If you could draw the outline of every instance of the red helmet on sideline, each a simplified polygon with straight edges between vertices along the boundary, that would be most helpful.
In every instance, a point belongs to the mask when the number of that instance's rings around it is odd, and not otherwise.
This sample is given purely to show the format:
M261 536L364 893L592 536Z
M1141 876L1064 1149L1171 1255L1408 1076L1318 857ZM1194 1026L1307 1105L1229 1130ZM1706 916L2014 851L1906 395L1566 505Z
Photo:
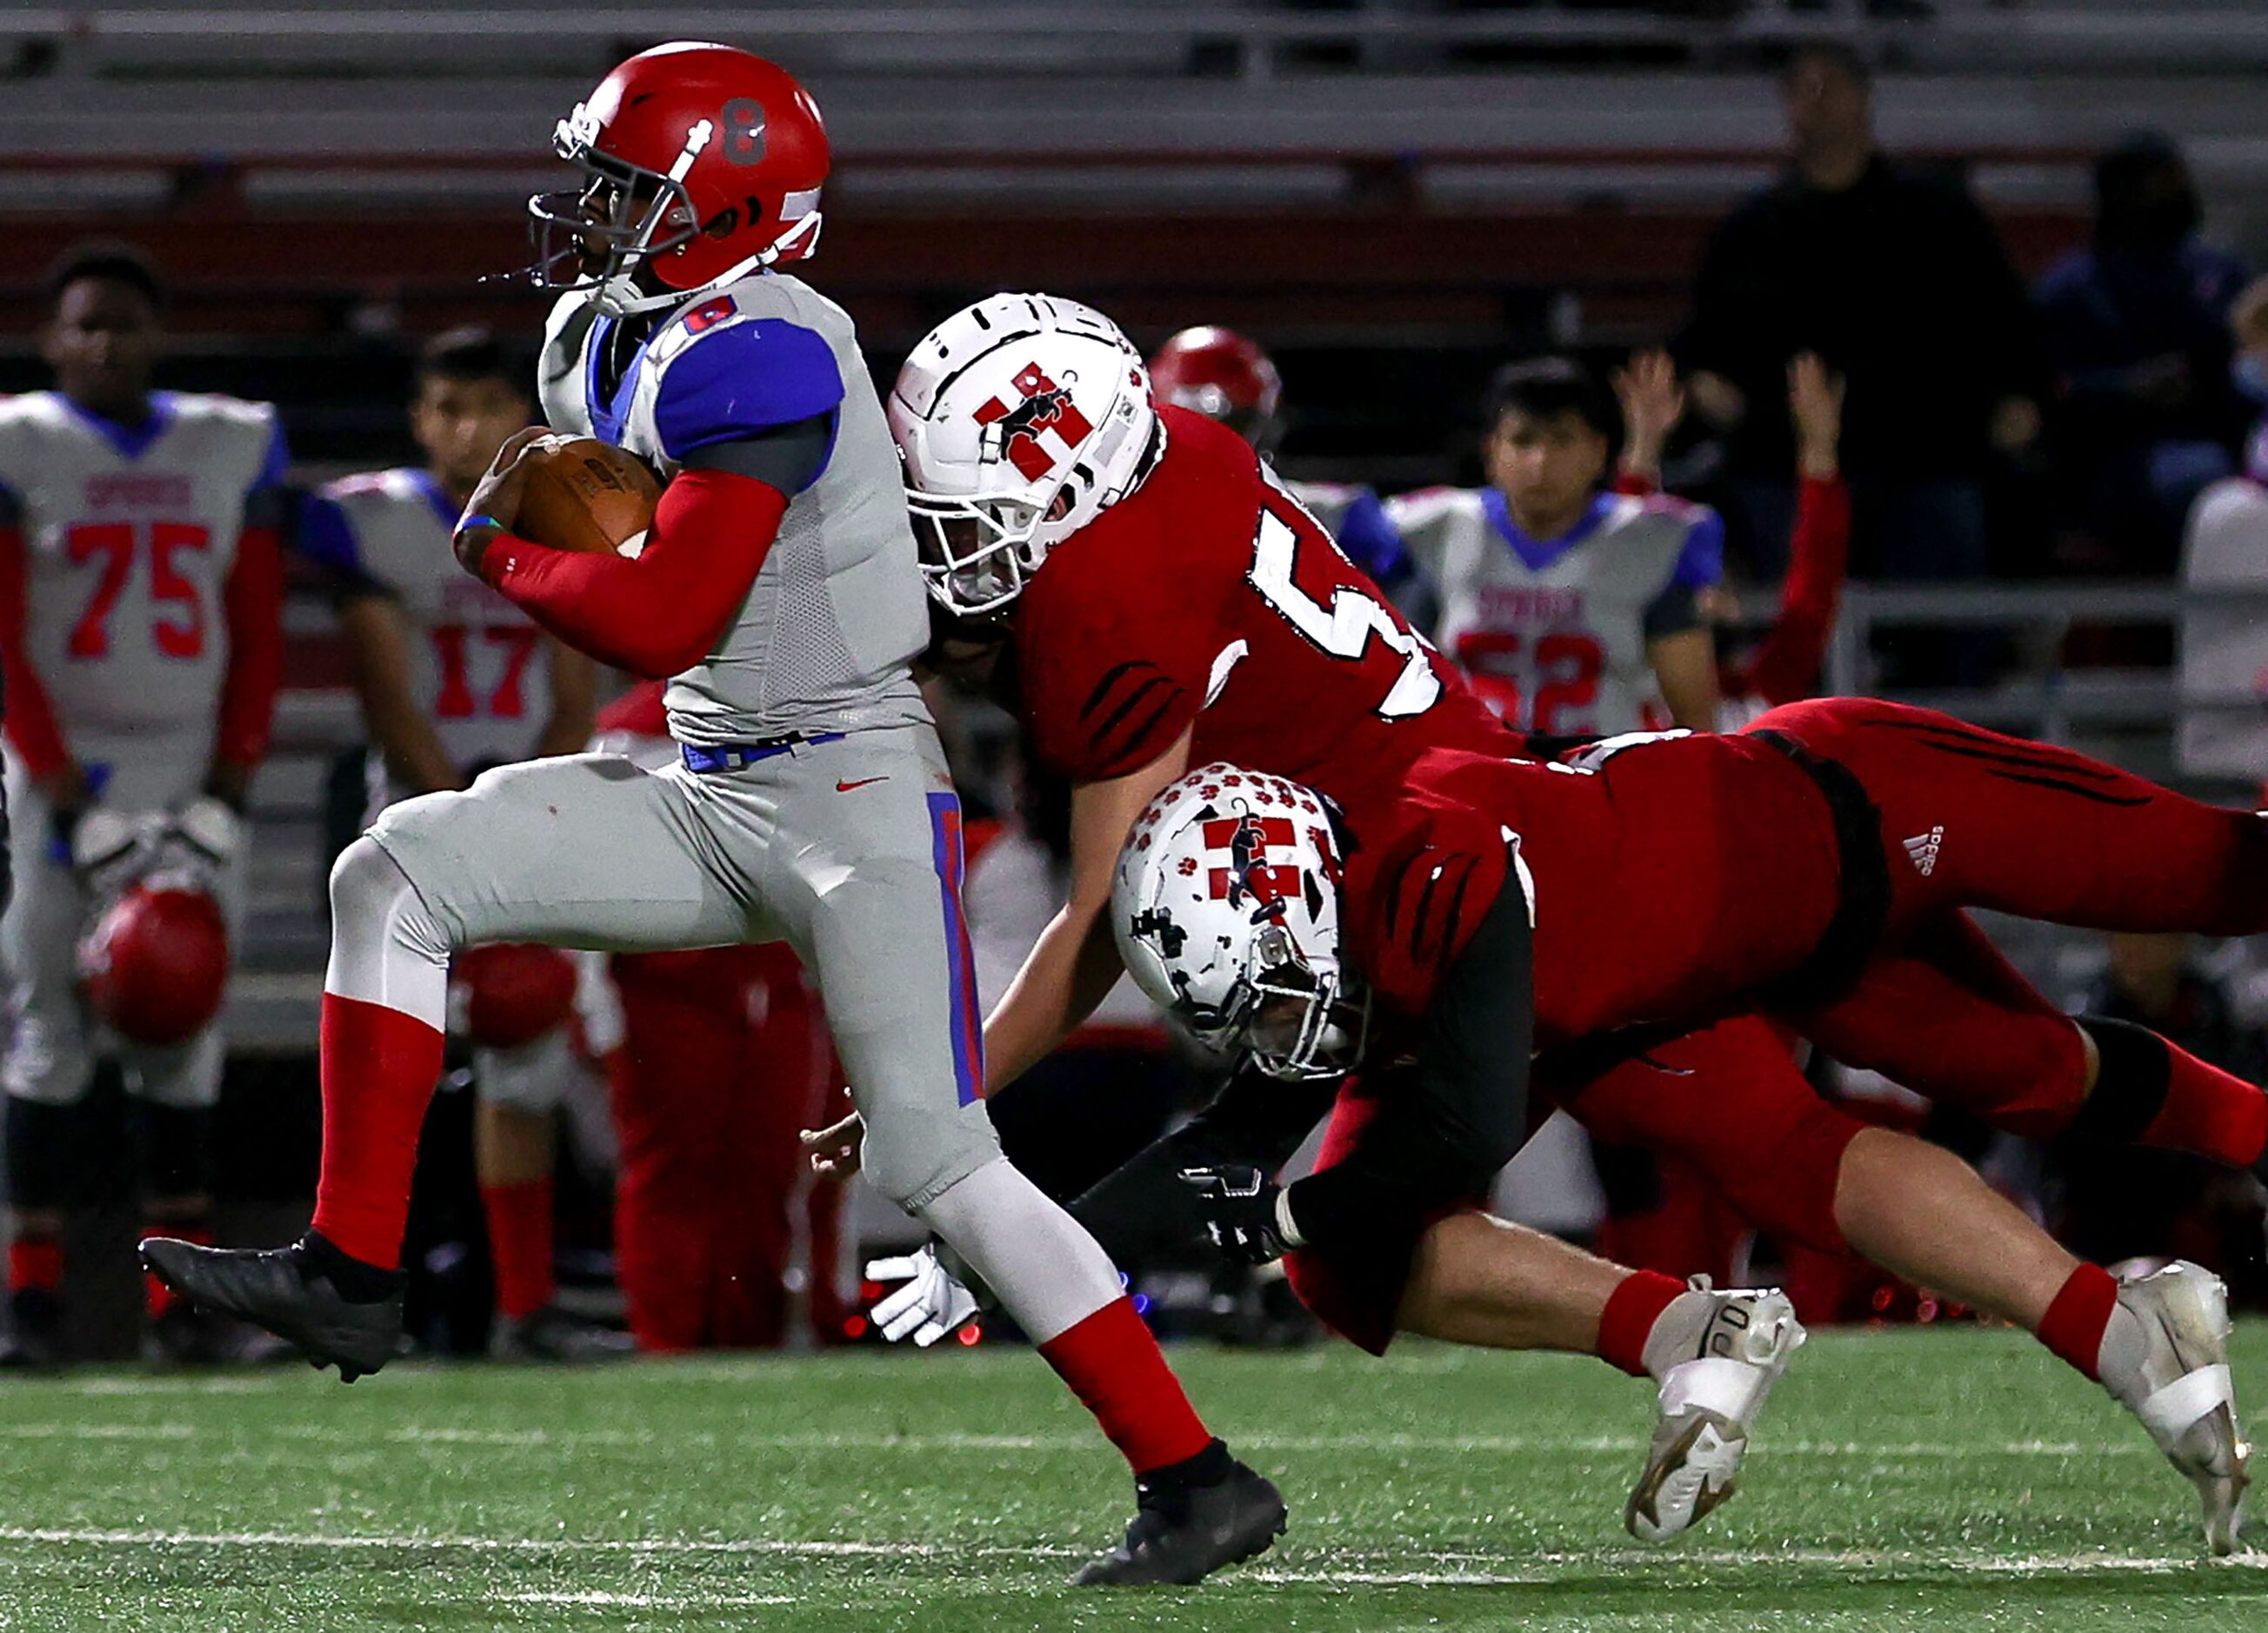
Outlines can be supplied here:
M532 270L540 284L583 290L600 308L615 315L666 305L762 268L799 261L814 252L821 224L818 196L829 168L829 146L817 107L792 75L752 53L717 44L680 41L653 48L623 61L555 129L554 151L585 174L581 188L530 198L539 259ZM555 279L554 270L571 264L578 276Z
M227 930L221 911L210 894L198 890L138 884L127 889L101 913L80 942L77 957L85 998L97 1015L124 1039L149 1047L170 1047L188 1042L217 1014L225 995L230 960Z
M458 951L451 968L452 1008L461 1015L461 1030L475 1045L509 1049L526 1044L566 1023L572 1012L578 979L573 960L557 949L536 944L488 944Z
M1267 353L1248 337L1222 327L1203 326L1185 329L1168 339L1148 362L1154 397L1159 401L1194 410L1226 424L1264 452L1276 438L1282 388L1279 374Z

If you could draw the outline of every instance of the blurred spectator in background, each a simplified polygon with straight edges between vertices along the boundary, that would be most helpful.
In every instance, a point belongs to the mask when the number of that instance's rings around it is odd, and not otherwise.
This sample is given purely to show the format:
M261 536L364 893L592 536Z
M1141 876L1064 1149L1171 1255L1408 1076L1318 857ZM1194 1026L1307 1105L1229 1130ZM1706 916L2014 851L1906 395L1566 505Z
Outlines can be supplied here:
M2093 243L2060 261L2041 279L2036 299L2059 398L2051 421L2059 498L2073 506L2079 564L2123 573L2161 573L2171 570L2185 517L2200 490L2235 469L2233 452L2243 431L2244 402L2232 384L2228 313L2244 276L2235 259L2198 240L2201 203L2183 155L2169 136L2146 132L2125 138L2101 156L2094 167L2096 209Z
M1967 579L1988 571L1984 479L1992 454L2024 449L2038 434L2041 369L2025 292L1989 222L1962 189L1904 173L1876 149L1867 66L1846 48L1811 45L1795 54L1783 77L1792 171L1738 209L1719 227L1704 260L1689 326L1675 345L1699 416L1725 438L1725 503L1736 546L1764 577L1785 570L1795 461L1787 418L1778 411L1789 361L1811 350L1849 380L1853 408L1844 431L1843 459L1853 500L1853 566L1862 576L1904 579Z
M2051 1161L2062 1181L2058 1236L2074 1254L2109 1265L2132 1259L2187 1258L2205 1265L2229 1280L2241 1302L2255 1302L2261 1285L2259 1188L2249 1176L2188 1155L2123 1146L2066 1135L2051 1146ZM2108 937L2109 963L2103 977L2074 1009L2150 1028L2212 1063L2255 1082L2268 1067L2261 1034L2236 1019L2228 991L2198 964L2196 939L2187 936L2123 934Z
M125 1155L88 1132L101 1124L89 1099L99 1068L121 1073L134 1109L144 1232L210 1241L213 1110L220 1091L225 1041L210 1012L182 1033L132 1040L98 1012L82 982L80 944L107 908L148 878L210 897L236 923L246 872L239 822L254 772L265 757L282 663L282 539L293 509L284 485L290 458L274 406L218 395L156 391L164 291L154 270L130 248L94 244L70 252L50 276L39 349L55 386L0 402L0 656L7 678L7 797L27 838L15 897L0 925L11 1026L5 1042L10 1333L4 1360L55 1361L63 1350L63 1225ZM150 1344L173 1363L226 1359L240 1342L233 1325L196 1313L149 1280Z
M2219 603L2202 598L2184 608L2180 626L2178 762L2184 775L2241 782L2268 804L2268 416L2252 432L2244 473L2213 483L2200 495L2190 511L2182 560L2183 588L2204 597L2226 592ZM2268 278L2253 283L2235 300L2231 324L2236 354L2233 373L2240 386L2257 390L2261 408L2268 408Z

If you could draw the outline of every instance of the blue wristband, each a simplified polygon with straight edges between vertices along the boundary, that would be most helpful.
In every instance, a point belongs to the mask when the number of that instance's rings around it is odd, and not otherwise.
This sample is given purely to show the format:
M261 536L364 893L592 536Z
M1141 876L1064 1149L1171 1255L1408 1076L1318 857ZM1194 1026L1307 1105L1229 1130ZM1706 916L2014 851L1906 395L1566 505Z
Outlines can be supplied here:
M483 514L474 514L462 517L454 531L456 534L460 534L473 528L483 526L493 528L500 532L509 531L502 523L493 517Z

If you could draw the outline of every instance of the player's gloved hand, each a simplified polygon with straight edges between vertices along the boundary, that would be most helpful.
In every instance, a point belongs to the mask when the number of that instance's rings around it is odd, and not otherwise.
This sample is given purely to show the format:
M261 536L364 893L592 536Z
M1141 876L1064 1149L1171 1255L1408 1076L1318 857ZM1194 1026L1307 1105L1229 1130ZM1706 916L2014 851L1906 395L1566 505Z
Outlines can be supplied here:
M873 1306L871 1316L887 1341L896 1343L910 1335L918 1347L927 1348L960 1330L983 1313L984 1306L976 1291L970 1287L945 1262L937 1243L930 1243L910 1255L868 1261L865 1277L876 1281L900 1281L903 1284Z
M242 821L221 798L208 795L195 799L173 815L167 832L168 842L215 870L224 867L235 857L241 842Z
M860 1171L864 1130L863 1120L856 1112L823 1129L801 1129L799 1137L814 1173L823 1177L846 1179ZM894 1260L878 1262L901 1262Z
M129 815L98 805L86 810L71 829L70 863L84 887L98 898L110 895L145 869L156 824L144 815Z
M530 426L512 434L500 447L490 467L475 487L453 534L453 548L465 571L478 576L487 548L499 533L515 524L526 478L520 458L534 445L550 434L546 427Z
M1230 1260L1256 1265L1274 1262L1304 1242L1292 1217L1286 1193L1261 1168L1243 1163L1182 1168L1177 1176L1195 1192L1209 1242Z

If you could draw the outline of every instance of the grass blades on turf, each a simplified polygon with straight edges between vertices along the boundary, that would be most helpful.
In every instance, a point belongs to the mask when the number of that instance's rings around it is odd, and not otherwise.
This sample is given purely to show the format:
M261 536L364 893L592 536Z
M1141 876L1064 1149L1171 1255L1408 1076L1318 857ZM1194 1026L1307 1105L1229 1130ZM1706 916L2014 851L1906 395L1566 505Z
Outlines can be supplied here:
M1410 1347L1378 1364L1339 1346L1288 1357L1179 1349L1173 1358L1217 1429L1285 1488L1292 1530L1265 1559L1188 1593L1103 1593L1063 1587L1066 1572L1113 1539L1130 1512L1130 1482L1076 1406L1033 1354L1007 1349L688 1361L594 1372L399 1367L348 1390L305 1371L178 1377L109 1372L0 1384L0 1629L1176 1629L1388 1633L1391 1629L1722 1629L2268 1628L2268 1555L2218 1564L2203 1559L2192 1494L2110 1401L2015 1334L1964 1329L1819 1335L1773 1397L1737 1499L1683 1542L1653 1550L1631 1542L1618 1517L1650 1421L1651 1391L1590 1361ZM2268 1409L2268 1327L2237 1333L2239 1395Z

